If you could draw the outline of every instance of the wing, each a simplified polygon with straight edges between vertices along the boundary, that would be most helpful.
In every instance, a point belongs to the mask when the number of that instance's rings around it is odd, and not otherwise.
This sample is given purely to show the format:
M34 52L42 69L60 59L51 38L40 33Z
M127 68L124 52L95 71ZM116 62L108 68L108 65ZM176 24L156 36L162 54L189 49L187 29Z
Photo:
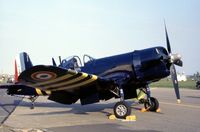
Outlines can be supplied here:
M50 66L38 65L40 66L35 66L21 73L19 77L19 82L25 85L27 85L31 87L37 88L44 91L56 91L65 90L67 91L71 89L74 89L87 86L90 85L98 80L98 77L95 75L88 74L83 72L78 72L74 70L64 69L58 67Z
M82 72L80 72L73 70L65 69L53 66L49 66L39 65L26 70L22 72L18 78L19 82L20 85L13 85L13 88L9 88L15 93L23 86L24 93L29 94L30 90L30 89L34 91L30 93L37 93L36 95L40 95L36 92L40 90L43 93L48 91L50 100L65 104L70 104L75 103L79 98L82 104L88 104L97 102L100 100L107 100L113 97L119 97L119 89L117 86L125 80L127 79L127 73L123 72L112 73L103 77L101 75L101 77L94 75ZM131 98L132 96L129 97L127 93L134 93L129 91L131 90L127 88L125 88L125 94L126 98Z

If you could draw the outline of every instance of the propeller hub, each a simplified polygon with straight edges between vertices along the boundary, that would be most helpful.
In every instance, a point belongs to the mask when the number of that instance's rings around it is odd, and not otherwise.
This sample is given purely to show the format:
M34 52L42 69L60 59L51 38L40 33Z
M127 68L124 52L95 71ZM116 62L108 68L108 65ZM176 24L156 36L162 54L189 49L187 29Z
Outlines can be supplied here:
M183 63L181 59L182 58L180 54L176 53L178 54L172 54L172 52L169 56L169 60L171 64L172 62L174 64L182 67L183 65Z
M181 60L181 55L177 53L178 54L170 54L170 59L171 63L173 63L179 60Z

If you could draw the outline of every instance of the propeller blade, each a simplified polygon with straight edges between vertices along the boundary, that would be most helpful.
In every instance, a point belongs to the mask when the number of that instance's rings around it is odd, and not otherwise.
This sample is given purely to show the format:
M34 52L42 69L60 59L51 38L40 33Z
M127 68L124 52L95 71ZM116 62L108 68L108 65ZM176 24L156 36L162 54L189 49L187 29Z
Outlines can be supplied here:
M176 65L182 67L183 65L183 64L182 60L178 60L173 63Z
M165 33L166 37L167 48L169 55L171 65L170 68L171 77L173 84L177 100L178 103L181 103L180 97L179 86L177 78L176 70L174 64L180 66L184 65L183 64L182 60L181 59L181 55L179 54L172 54L171 52L171 48L169 39L166 25L166 24L164 20L165 29Z
M176 96L178 104L179 103L181 102L180 99L179 85L178 83L176 71L174 64L172 64L170 68L171 77L173 84Z
M171 48L169 39L167 30L165 22L164 21L165 29L166 38L167 48L168 52L171 53Z
M56 68L57 65L53 57L52 60L53 66L55 66Z

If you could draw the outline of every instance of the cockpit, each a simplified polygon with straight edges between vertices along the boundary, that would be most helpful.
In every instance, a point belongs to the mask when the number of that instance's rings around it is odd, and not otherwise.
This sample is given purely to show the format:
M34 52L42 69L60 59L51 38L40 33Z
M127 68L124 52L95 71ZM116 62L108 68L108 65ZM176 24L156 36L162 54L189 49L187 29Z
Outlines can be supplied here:
M62 60L60 66L58 66L66 69L70 69L79 71L81 70L81 66L82 68L85 64L95 60L94 58L90 56L85 54L83 57L83 64L81 61L80 57L75 55L73 56L67 57L67 58Z

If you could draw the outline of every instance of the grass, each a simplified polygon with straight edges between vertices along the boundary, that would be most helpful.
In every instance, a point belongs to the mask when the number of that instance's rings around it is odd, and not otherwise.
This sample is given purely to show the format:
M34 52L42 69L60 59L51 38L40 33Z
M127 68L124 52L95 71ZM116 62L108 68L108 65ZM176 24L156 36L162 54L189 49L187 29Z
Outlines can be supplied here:
M171 80L163 79L157 82L152 83L150 86L153 87L167 87L172 88L173 86L173 84ZM182 82L184 81L180 82L179 83L179 87L182 88L196 89L196 82L190 79L186 80L188 81Z

